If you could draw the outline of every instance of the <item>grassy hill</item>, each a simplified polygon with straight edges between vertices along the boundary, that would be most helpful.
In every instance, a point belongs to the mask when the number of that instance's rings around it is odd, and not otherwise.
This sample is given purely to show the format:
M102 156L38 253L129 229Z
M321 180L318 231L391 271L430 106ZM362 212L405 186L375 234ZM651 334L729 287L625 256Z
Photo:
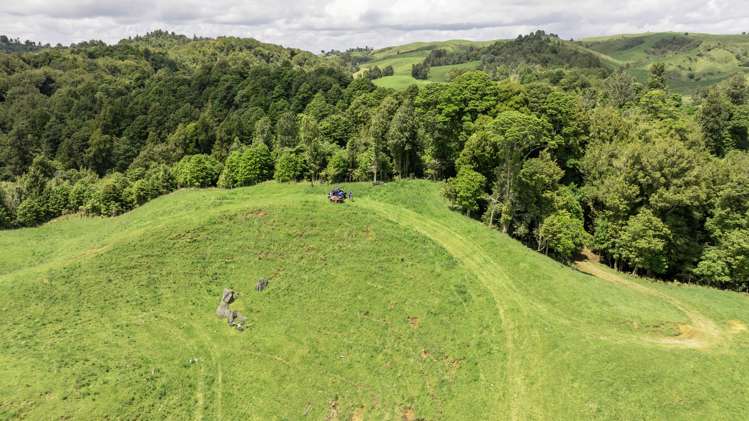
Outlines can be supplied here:
M473 62L456 65L433 67L428 80L418 80L412 77L411 73L412 65L422 62L433 50L440 49L451 52L470 47L482 47L490 44L494 41L481 41L452 40L439 42L421 42L389 47L373 51L369 55L372 59L361 66L362 71L377 66L381 68L393 65L394 75L381 78L374 81L376 85L399 90L404 89L411 85L421 85L436 82L447 82L447 73L452 69L459 68L474 70L478 68L479 62Z
M79 419L125 418L406 420L499 419L743 419L749 406L749 377L742 368L749 357L748 296L693 286L680 286L627 278L591 262L580 263L581 272L533 252L508 237L449 210L439 194L440 185L422 180L380 186L352 185L356 202L332 206L324 199L325 186L267 184L234 190L181 190L114 219L66 217L37 228L0 232L0 418ZM249 316L249 328L240 334L213 315L222 289L231 286L242 294L233 307ZM266 292L253 291L260 277L272 279Z
M583 53L592 53L611 69L624 69L631 73L643 83L647 81L649 69L654 62L666 63L669 87L678 93L689 95L702 88L716 84L735 74L749 72L749 35L718 35L694 33L667 33L628 34L587 38L573 43L565 42L568 46L577 48ZM382 68L392 64L395 75L375 80L376 85L397 89L405 89L408 85L447 81L447 74L452 68L475 69L480 66L478 61L458 65L432 67L428 80L416 80L411 75L411 66L422 61L432 50L441 49L452 52L470 47L488 47L493 41L476 42L456 40L441 42L422 42L380 49L370 53L371 60L362 65L362 69L368 69L376 65Z
M656 62L664 62L667 67L669 86L676 91L687 95L701 88L715 84L737 73L745 73L749 68L749 35L717 35L694 33L672 33L668 32L609 36L584 39L579 44L601 54L629 71L643 82L647 80L649 66Z

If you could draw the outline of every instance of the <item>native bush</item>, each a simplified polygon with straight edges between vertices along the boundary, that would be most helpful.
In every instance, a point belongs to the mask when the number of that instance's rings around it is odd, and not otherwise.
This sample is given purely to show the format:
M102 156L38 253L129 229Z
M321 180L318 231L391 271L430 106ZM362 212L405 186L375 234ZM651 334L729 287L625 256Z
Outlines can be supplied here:
M96 189L96 184L99 178L92 172L85 172L80 177L72 186L69 192L68 205L72 212L81 210L94 194Z
M204 187L215 186L221 171L221 164L215 159L208 155L202 154L184 156L174 167L173 170L178 187Z
M444 196L449 200L454 207L470 215L478 211L484 199L484 187L486 183L486 178L481 174L468 167L461 167L456 177L449 180L446 184L443 191Z
M92 193L84 205L84 209L86 213L94 215L115 216L123 213L132 208L132 204L129 199L127 194L127 190L129 183L128 179L121 173L115 172L103 178L97 182Z
M176 189L177 184L171 169L167 166L162 164L149 169L134 179L127 188L126 195L129 202L135 206L138 206L161 195L166 194Z
M257 142L249 147L244 147L230 153L225 162L223 170L219 179L218 186L224 188L230 188L253 185L271 179L273 175L273 161L269 148L263 143Z
M303 156L297 154L289 150L281 152L276 161L275 166L274 179L281 182L297 181L302 179L306 171L306 163Z
M331 157L325 170L325 177L327 181L332 183L344 181L346 180L348 173L349 165L348 154L346 150L338 149Z
M552 214L545 218L539 228L538 235L539 250L547 253L550 251L554 255L564 260L569 260L582 249L588 239L588 235L584 228L583 220L574 216L568 210L561 210Z
M29 227L43 223L49 219L41 196L30 196L23 200L19 205L16 211L16 220L18 225Z

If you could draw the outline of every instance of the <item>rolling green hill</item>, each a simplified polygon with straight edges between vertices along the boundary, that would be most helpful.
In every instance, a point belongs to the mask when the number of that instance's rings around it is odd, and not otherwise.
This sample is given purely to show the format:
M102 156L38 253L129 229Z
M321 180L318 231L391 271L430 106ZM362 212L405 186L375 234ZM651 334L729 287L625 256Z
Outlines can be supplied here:
M669 87L682 94L689 94L701 88L715 84L737 73L745 73L749 68L749 35L717 35L693 33L647 33L641 34L621 35L583 39L579 44L601 54L629 71L643 82L647 80L648 70L653 63L662 62L666 64Z
M592 53L612 70L622 69L629 72L643 83L647 81L650 66L658 61L666 64L669 87L680 94L689 95L700 89L716 84L735 74L749 72L749 35L718 35L694 33L667 33L628 34L588 38L574 42L564 42L564 45L577 47L581 53ZM392 64L395 75L375 80L375 85L397 89L403 89L412 84L416 85L447 81L447 74L452 68L479 69L480 62L476 61L458 65L433 67L427 80L416 80L411 75L411 66L422 61L432 50L441 49L452 52L471 47L489 47L495 41L483 41L477 42L457 40L441 42L422 42L384 48L370 53L371 60L362 65L362 69L368 69L376 65L382 68Z
M485 47L494 41L481 41L451 40L439 42L421 42L389 47L373 51L369 55L372 59L361 66L362 71L377 66L381 68L393 65L394 75L383 77L374 81L376 85L399 90L404 89L411 85L421 85L436 82L446 82L449 70L459 68L472 70L478 68L478 62L473 62L456 65L433 67L428 80L418 80L412 77L411 72L412 65L422 62L432 51L438 49L453 52L470 47Z
M355 202L333 206L324 199L325 186L267 184L232 190L183 190L159 198L127 214L111 219L68 216L37 228L0 232L0 418L40 419L336 419L340 420L569 419L743 419L749 406L749 378L742 369L749 357L747 295L626 278L592 262L580 262L578 271L533 252L512 239L448 209L439 192L440 184L411 180L377 187L354 184ZM242 294L233 307L249 317L249 329L237 333L213 315L222 288L231 286ZM266 292L253 291L260 277L272 279Z

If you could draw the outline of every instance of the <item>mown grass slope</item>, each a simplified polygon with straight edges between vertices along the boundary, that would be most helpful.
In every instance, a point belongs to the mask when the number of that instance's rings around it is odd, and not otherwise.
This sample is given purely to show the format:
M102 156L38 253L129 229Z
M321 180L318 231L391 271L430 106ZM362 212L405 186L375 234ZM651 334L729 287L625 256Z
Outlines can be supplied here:
M185 190L160 198L125 215L111 219L67 217L38 228L0 232L0 418L326 419L743 419L749 406L749 376L742 367L749 356L748 296L691 286L676 286L626 278L591 263L581 268L597 275L587 275L535 253L511 239L449 210L439 195L439 184L412 180L378 187L354 184L355 203L329 205L324 198L325 186L267 184L235 190ZM233 306L248 316L249 328L240 334L213 315L222 288L231 286L243 294ZM266 292L253 291L260 276L272 279Z

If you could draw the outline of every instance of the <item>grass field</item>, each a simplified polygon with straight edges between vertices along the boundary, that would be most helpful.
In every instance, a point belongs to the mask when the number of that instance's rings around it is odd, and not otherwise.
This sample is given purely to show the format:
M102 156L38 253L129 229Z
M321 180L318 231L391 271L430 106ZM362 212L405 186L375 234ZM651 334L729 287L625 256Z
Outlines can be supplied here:
M478 69L479 61L454 65L433 67L430 72L428 80L417 80L411 76L412 65L422 62L434 49L443 49L447 51L454 51L472 46L477 47L486 46L494 41L479 41L451 40L438 42L420 42L397 46L389 47L374 51L370 54L373 60L361 65L362 69L367 69L376 66L382 68L393 65L394 75L377 79L373 82L378 86L399 90L402 90L412 85L422 85L437 82L448 82L448 71L455 69Z
M749 35L717 35L694 33L668 33L653 33L622 35L584 39L579 44L599 53L603 59L627 68L631 73L643 82L647 80L649 67L655 62L664 62L667 67L669 87L679 93L689 95L700 89L718 83L735 74L746 74L749 62Z
M578 271L531 251L510 238L450 210L439 194L439 183L406 180L377 187L352 183L356 201L342 205L328 205L324 196L327 186L265 184L236 190L182 190L153 201L125 215L110 219L69 216L37 228L0 232L0 419L327 419L331 420L636 419L745 419L749 404L749 375L744 368L749 357L749 297L742 294L628 278L592 262L581 262ZM231 286L242 294L233 307L249 317L249 329L237 333L213 315L222 288ZM272 279L266 292L253 291L260 277Z

